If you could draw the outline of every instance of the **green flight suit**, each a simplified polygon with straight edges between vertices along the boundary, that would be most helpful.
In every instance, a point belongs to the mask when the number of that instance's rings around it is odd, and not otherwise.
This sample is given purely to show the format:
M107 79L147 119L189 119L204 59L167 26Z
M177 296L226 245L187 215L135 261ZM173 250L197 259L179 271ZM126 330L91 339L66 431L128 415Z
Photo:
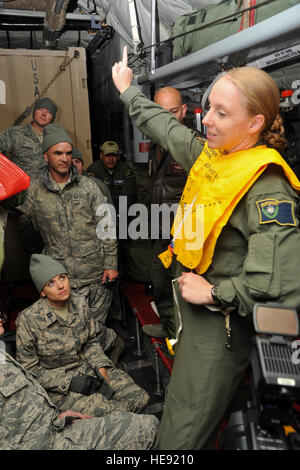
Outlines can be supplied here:
M249 360L253 330L252 325L252 311L255 303L270 301L300 308L300 293L298 276L300 259L300 239L299 222L296 215L293 220L295 225L277 223L275 219L262 224L257 202L270 199L286 201L292 205L294 214L298 213L299 199L278 166L270 165L250 189L236 207L219 237L216 246L212 263L203 276L211 283L219 285L219 298L223 307L234 306L235 310L230 314L231 328L231 349L225 347L226 335L224 317L221 312L208 310L205 306L192 305L181 298L176 281L174 288L178 305L177 313L181 316L183 328L176 347L174 364L158 438L158 449L200 449L210 447L210 441L237 389ZM121 99L128 109L134 123L143 133L163 147L188 171L202 151L203 142L195 133L178 122L176 118L142 95L136 87L130 87L121 95ZM178 264L177 276L188 269Z
M127 213L131 206L137 202L137 185L135 172L131 166L126 162L119 160L114 168L110 170L106 168L100 159L89 166L87 170L88 174L96 180L99 180L105 184L109 191L116 213L117 236L119 237L119 225L120 221L119 216L119 211L120 197L126 197ZM112 300L109 311L108 317L110 317L118 322L122 320L121 311L121 303L119 295L119 281L118 279L112 288ZM122 276L128 265L128 253L130 250L130 244L124 240L119 238L118 241L118 265L120 277ZM124 225L121 230L124 230Z
M129 207L136 202L137 192L136 179L134 170L125 162L119 160L113 170L107 170L100 159L89 166L87 170L88 174L103 181L108 187L117 212L119 208L119 196L127 196L127 207Z
M107 203L109 204L113 204L113 202L111 196L110 191L107 185L100 179L96 177L94 177L88 174L86 170L83 170L82 175L82 176L91 177L92 179L97 185L100 190L107 199Z

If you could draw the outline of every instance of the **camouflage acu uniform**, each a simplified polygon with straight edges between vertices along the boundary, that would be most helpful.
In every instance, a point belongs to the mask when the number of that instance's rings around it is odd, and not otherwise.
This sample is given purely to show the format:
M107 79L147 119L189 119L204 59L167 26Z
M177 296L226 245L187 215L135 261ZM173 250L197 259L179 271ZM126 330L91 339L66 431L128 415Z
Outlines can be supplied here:
M17 328L16 336L17 358L21 365L35 373L38 380L47 391L54 404L62 411L69 409L96 416L103 416L115 410L122 410L140 412L146 405L149 399L148 394L133 382L127 373L115 368L104 352L111 344L109 334L105 334L107 329L103 326L102 345L96 335L95 323L90 315L87 304L82 296L72 294L68 302L68 317L64 320L53 310L46 299L41 299L19 314L16 324ZM72 378L81 374L88 375L95 375L94 368L107 367L111 386L115 392L111 400L107 400L102 394L98 392L88 396L69 391L70 382Z
M86 170L83 170L82 172L82 176L90 177L96 183L100 190L107 199L107 203L112 204L113 204L110 191L108 186L100 179L96 177L94 177L88 174Z
M33 182L26 192L25 202L17 208L30 218L35 228L41 235L44 244L43 253L55 259L64 265L70 277L72 288L82 292L88 299L92 314L97 321L104 324L112 296L111 290L100 282L105 269L117 269L117 243L115 239L110 238L99 240L96 233L97 222L103 223L103 217L96 215L97 208L108 201L91 178L81 176L71 167L69 181L62 190L54 184L46 170L41 177Z
M42 134L40 137L34 130L30 123L22 126L13 126L3 131L0 135L0 152L4 154L14 162L18 166L21 168L32 178L38 177L42 169L46 167L46 163L43 156L42 145Z
M158 424L158 419L150 415L138 415L127 412L114 412L102 418L76 419L70 426L65 418L59 418L57 409L50 400L46 392L31 373L27 371L9 356L5 354L5 358L0 357L0 450L7 450L107 450L146 450L151 448L154 442Z

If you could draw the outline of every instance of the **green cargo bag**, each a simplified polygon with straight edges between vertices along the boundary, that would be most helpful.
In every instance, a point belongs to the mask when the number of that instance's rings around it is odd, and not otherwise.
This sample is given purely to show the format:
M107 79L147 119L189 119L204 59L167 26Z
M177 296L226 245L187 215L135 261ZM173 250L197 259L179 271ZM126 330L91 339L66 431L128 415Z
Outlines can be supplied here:
M225 0L217 5L213 4L208 5L193 13L178 18L175 22L172 28L172 37L191 31L190 33L173 40L173 61L178 59L217 42L256 24L289 8L299 3L299 0L278 0L270 1L269 4L259 7L265 0ZM255 5L258 7L242 14L241 11ZM227 20L221 20L231 15L235 15ZM206 25L218 21L218 23L205 27ZM205 28L192 32L194 30L201 27Z

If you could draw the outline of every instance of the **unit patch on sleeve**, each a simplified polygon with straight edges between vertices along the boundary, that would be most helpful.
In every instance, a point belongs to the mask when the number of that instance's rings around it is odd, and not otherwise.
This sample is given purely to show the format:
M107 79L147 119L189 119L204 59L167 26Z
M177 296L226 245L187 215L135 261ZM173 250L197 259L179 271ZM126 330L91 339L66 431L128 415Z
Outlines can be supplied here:
M257 201L256 204L258 209L259 215L260 224L275 222L279 225L291 225L295 226L296 222L294 212L294 203L291 201L279 201L275 199L264 199L266 200Z

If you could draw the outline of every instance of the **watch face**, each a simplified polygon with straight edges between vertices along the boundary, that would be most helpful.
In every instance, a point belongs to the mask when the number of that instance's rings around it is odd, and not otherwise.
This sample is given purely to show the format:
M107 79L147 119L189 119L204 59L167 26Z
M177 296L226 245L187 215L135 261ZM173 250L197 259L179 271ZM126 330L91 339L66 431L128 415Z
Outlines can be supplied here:
M217 286L213 286L212 290L212 294L213 296L217 296L218 294L218 287Z
M218 299L218 295L219 291L218 286L214 286L211 290L211 294L215 303L215 304L220 305L220 300Z

